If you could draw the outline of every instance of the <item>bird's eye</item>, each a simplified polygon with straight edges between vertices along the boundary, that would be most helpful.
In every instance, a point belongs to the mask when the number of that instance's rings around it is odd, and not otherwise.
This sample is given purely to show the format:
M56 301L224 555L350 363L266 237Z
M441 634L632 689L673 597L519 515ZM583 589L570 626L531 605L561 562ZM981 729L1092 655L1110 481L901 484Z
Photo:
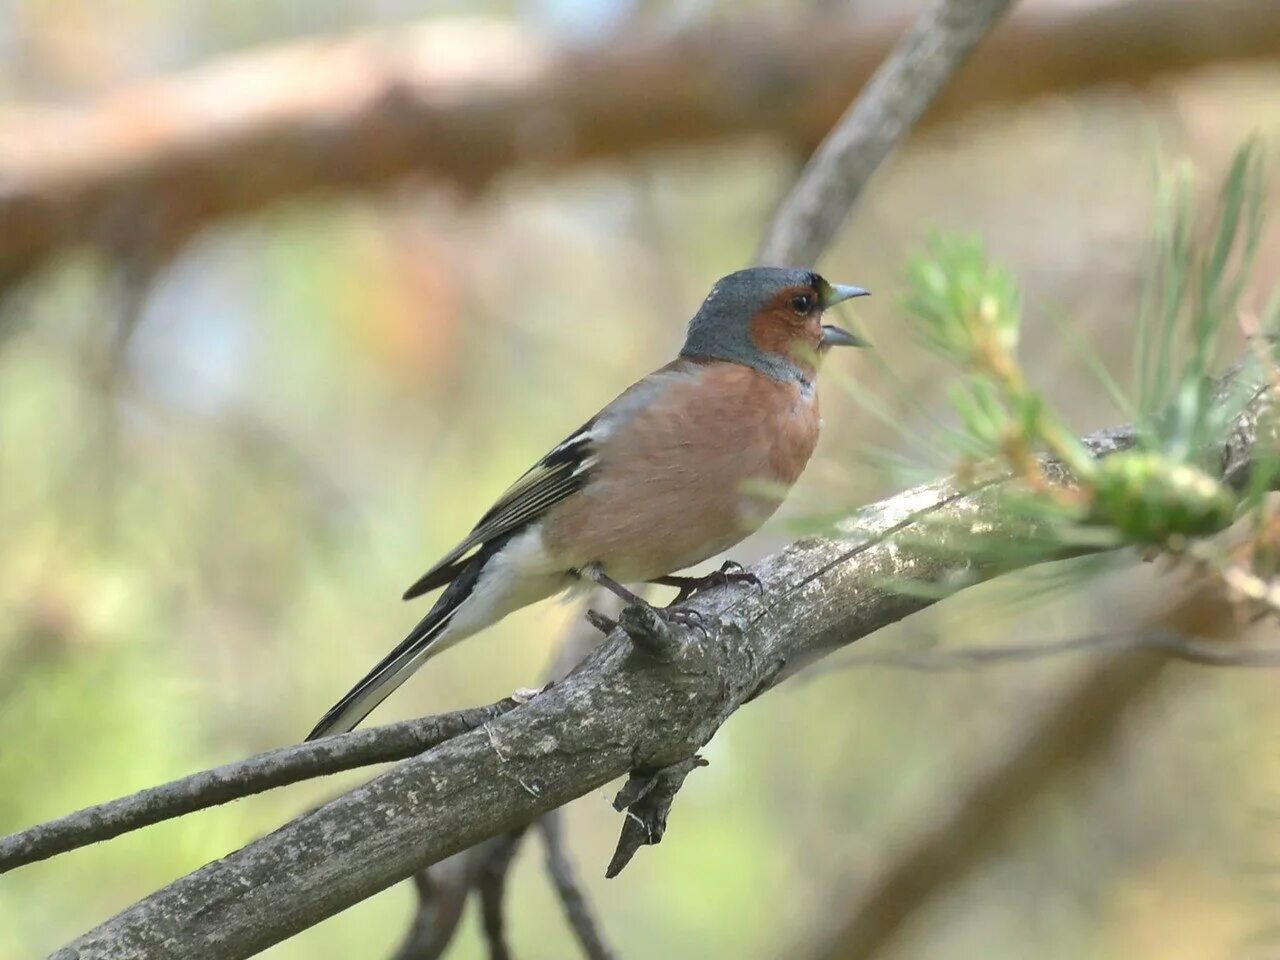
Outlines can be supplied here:
M813 307L814 299L810 294L798 294L791 299L790 306L792 310L801 315L807 315Z

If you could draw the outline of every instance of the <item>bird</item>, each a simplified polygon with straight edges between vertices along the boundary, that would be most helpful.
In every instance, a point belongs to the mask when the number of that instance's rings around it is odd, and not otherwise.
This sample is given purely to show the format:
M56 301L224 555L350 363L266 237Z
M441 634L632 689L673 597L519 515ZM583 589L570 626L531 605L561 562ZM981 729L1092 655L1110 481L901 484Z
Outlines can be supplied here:
M831 347L867 345L861 338L843 328L822 323L824 310L870 292L860 287L829 283L817 273L801 268L753 267L729 274L716 282L690 321L678 357L632 385L551 450L501 495L464 539L404 592L406 601L445 588L428 612L402 641L323 716L306 740L350 731L428 659L518 609L578 586L598 584L633 604L645 602L622 584L658 583L682 588L676 602L657 613L675 622L688 622L678 603L710 583L756 579L732 562L706 578L674 575L728 549L762 526L806 467L818 441L820 418L815 377L820 360Z

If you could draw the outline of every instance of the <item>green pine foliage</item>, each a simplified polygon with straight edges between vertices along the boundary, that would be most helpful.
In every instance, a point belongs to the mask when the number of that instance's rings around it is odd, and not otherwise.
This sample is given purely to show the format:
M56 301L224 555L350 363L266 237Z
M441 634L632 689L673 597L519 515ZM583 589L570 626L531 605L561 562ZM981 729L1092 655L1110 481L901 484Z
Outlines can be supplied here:
M1274 464L1264 464L1241 495L1222 482L1208 453L1248 396L1243 388L1226 395L1214 389L1223 330L1236 321L1257 250L1262 224L1264 155L1253 140L1239 150L1224 181L1206 235L1195 221L1190 176L1182 166L1162 183L1153 263L1140 310L1133 386L1121 403L1136 412L1137 446L1096 461L1018 363L1017 349L1022 318L1021 294L1010 272L989 260L980 242L969 238L935 237L907 266L904 305L924 345L960 369L950 397L963 428L952 440L961 478L987 478L997 466L1017 479L1006 500L1035 519L1037 531L1072 542L1182 550L1189 541L1221 532L1240 515L1257 509L1276 474ZM1047 482L1045 457L1059 461L1075 478L1071 489ZM1274 364L1270 338L1260 336L1255 365ZM1273 303L1262 326L1273 324L1278 308ZM1238 380L1256 386L1264 370Z

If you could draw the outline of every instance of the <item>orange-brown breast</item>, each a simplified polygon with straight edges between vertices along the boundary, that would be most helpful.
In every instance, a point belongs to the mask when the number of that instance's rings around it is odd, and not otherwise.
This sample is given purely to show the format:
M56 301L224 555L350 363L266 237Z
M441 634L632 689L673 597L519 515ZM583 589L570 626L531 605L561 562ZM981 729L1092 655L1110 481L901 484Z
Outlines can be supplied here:
M754 531L778 508L781 498L803 471L817 442L820 421L816 393L798 383L776 381L749 367L732 363L679 360L639 383L603 412L601 420L614 426L598 445L599 461L586 488L550 511L543 524L544 548L570 568L598 562L615 580L635 582L668 574L720 553Z

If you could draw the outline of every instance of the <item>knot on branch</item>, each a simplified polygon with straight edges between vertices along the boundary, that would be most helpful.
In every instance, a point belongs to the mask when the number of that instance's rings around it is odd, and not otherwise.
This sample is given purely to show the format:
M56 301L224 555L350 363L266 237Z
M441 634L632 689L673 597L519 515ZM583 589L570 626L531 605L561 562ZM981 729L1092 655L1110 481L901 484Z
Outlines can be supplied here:
M675 796L689 773L695 768L707 766L708 762L698 754L653 772L632 771L626 784L620 789L613 803L615 809L626 814L617 847L606 872L607 879L615 877L626 867L640 846L658 844L664 835L668 813Z
M653 607L647 604L631 604L624 608L619 617L619 626L637 648L654 658L663 661L673 661L682 651L685 641L684 632L678 629Z
M692 629L699 631L705 639L711 636L704 615L698 611L679 607L656 608L641 600L624 607L617 620L591 609L586 611L586 619L598 630L607 635L620 628L638 649L654 659L664 662L672 662L685 656L692 648L688 631Z

